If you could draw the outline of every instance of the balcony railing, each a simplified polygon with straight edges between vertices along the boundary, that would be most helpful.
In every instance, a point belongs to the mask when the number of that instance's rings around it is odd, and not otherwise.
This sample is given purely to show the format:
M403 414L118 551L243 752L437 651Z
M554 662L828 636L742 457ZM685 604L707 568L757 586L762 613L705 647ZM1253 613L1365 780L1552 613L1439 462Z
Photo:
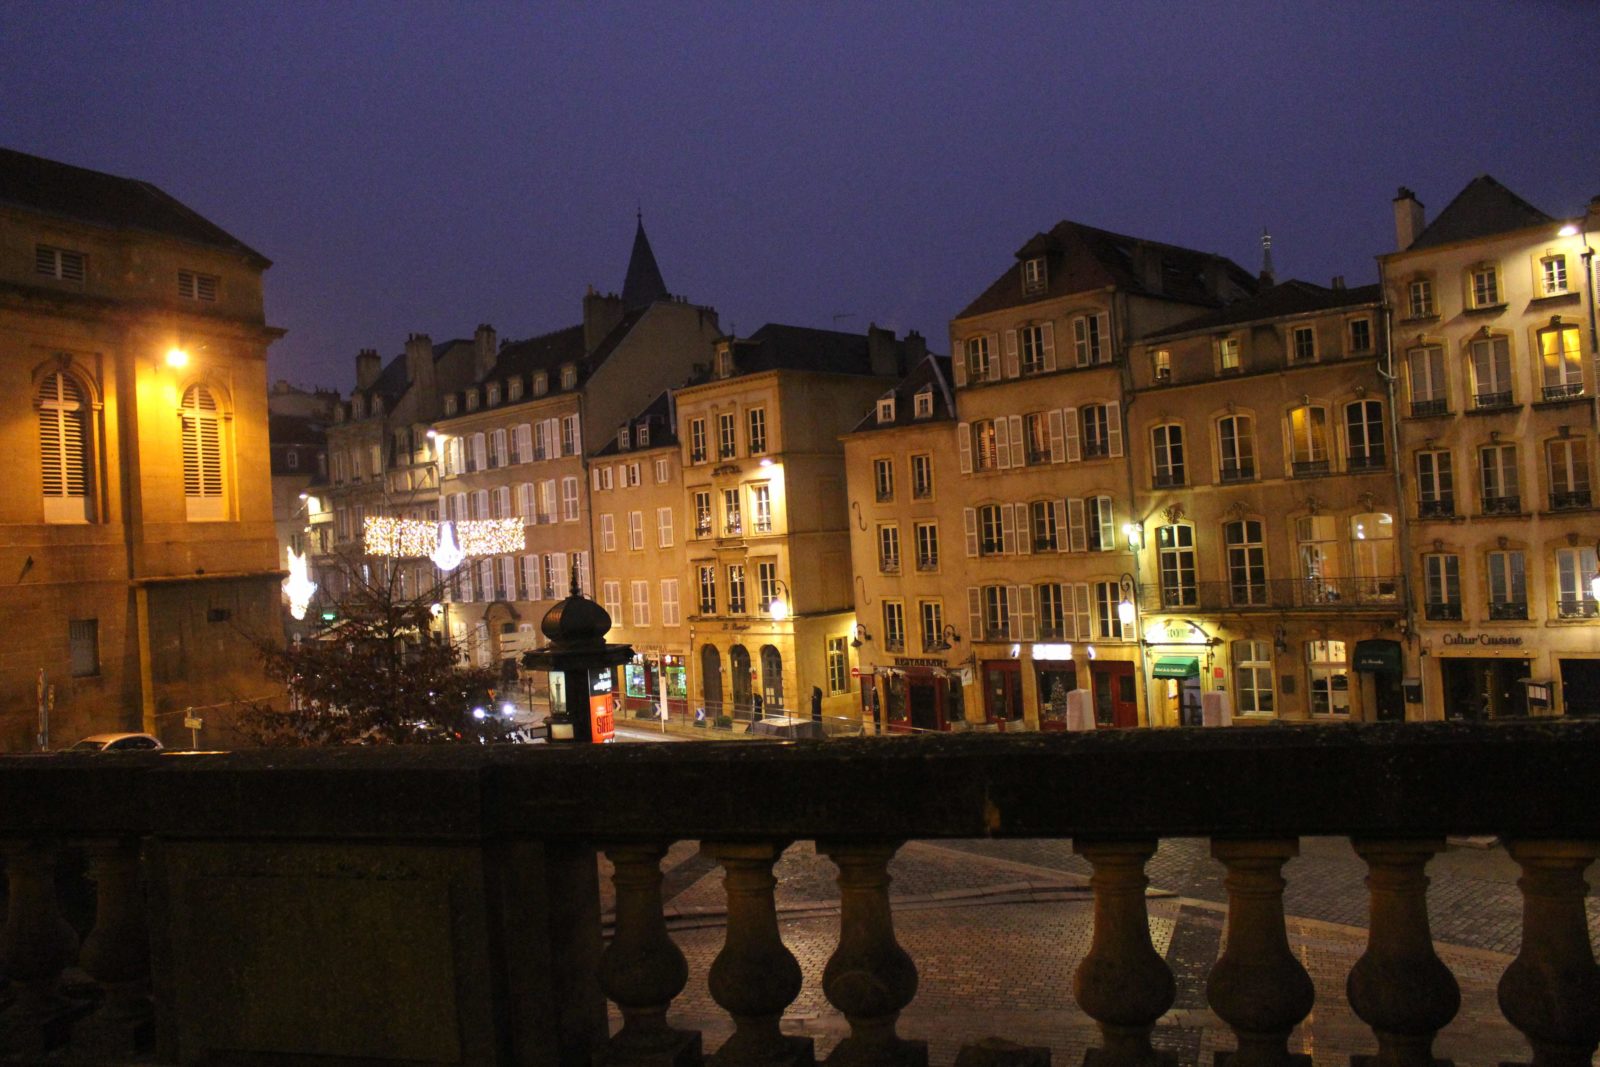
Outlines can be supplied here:
M933 491L931 483L914 483L912 493L913 499L921 500L924 499L929 499L933 496Z
M875 498L876 502L881 503L892 502L894 497L893 489L879 486L875 492Z
M1559 384L1547 384L1542 387L1542 398L1544 402L1560 401L1581 398L1584 393L1584 387L1581 381Z
M700 537L707 537L711 535L713 528L713 520L708 516L701 516L696 521L695 527L696 535Z
M1325 458L1320 460L1292 461L1292 477L1299 478L1324 476L1331 473L1331 462Z
M1445 498L1443 499L1424 499L1419 502L1419 517L1427 519L1449 518L1455 516L1455 508L1453 498Z
M1400 602L1400 579L1396 577L1365 578L1269 579L1254 582L1202 581L1175 587L1146 586L1140 593L1141 610L1154 613L1183 611L1330 610L1392 608Z
M1412 401L1410 410L1413 417L1428 417L1445 415L1449 414L1448 400L1443 398L1419 400Z
M938 569L938 559L936 555L918 554L916 566L918 571L932 571Z
M1472 395L1474 410L1482 411L1507 409L1513 407L1513 394L1510 390L1494 392L1482 392Z
M1526 620L1528 616L1528 603L1524 601L1491 601L1488 606L1488 614L1490 619L1495 621L1516 620Z
M1558 614L1561 619L1573 619L1594 618L1600 615L1600 603L1586 597L1582 599L1568 598L1563 598L1558 601Z
M1363 472L1383 469L1386 465L1386 456L1382 451L1372 450L1362 453L1354 453L1349 456L1347 463L1347 470L1351 472Z
M1156 1062L1152 1031L1175 1003L1174 973L1152 944L1146 867L1162 837L1205 837L1227 873L1227 947L1195 982L1243 1050L1286 1063L1289 1035L1316 1007L1316 987L1287 942L1282 898L1301 836L1348 836L1368 875L1367 952L1337 984L1372 1035L1359 1043L1393 1063L1431 1063L1433 1039L1459 1009L1458 982L1434 949L1429 919L1459 918L1468 904L1428 898L1426 868L1451 835L1500 835L1521 873L1521 946L1499 980L1499 1009L1546 1063L1590 1063L1596 1043L1584 872L1600 852L1600 804L1591 785L1600 753L1600 722L1345 724L1239 732L1219 729L849 739L776 745L433 746L170 755L4 757L0 762L0 827L9 893L3 971L10 983L0 1038L29 1062L160 1063L698 1063L703 1037L668 1026L691 977L663 910L662 860L677 841L694 841L721 873L727 918L716 963L693 979L732 1023L717 1060L728 1064L813 1062L812 1040L776 1025L807 987L776 914L787 843L813 840L841 870L837 943L818 990L845 1018L857 1063L912 1063L919 1058L895 1020L916 1002L917 962L897 941L888 871L900 841L1000 837L1066 838L1091 867L1093 906L1057 904L1095 924L1074 984L1031 991L1060 1010L1075 1004L1100 1030L1092 1057L1114 1065ZM1044 976L1060 959L1001 961L984 943L960 960L979 980L1006 965ZM1118 804L1063 803L1063 782L1123 798ZM607 938L598 854L604 852L615 901ZM88 930L80 952L67 913ZM608 1026L607 999L620 1010L620 1029ZM86 866L94 892L69 874Z
M1224 483L1249 481L1255 479L1255 468L1253 463L1246 464L1223 462L1220 467L1220 480Z
M1484 515L1515 515L1521 513L1521 504L1520 495L1486 496L1482 500L1482 511Z
M1586 488L1567 491L1554 491L1550 494L1551 510L1556 511L1587 509L1592 506L1592 498L1590 490Z
M898 556L892 557L884 557L880 559L880 573L888 575L896 575L900 573L900 561Z
M1425 606L1425 617L1431 620L1452 621L1458 621L1462 619L1462 605L1458 602L1428 601Z
M726 535L738 535L742 533L743 526L742 521L739 516L735 515L727 519L724 525L724 530Z
M1104 441L1087 439L1082 442L1081 452L1083 458L1104 458L1110 455L1108 442Z
M1178 469L1157 470L1154 475L1154 485L1158 488L1168 488L1181 486L1185 484L1184 470Z

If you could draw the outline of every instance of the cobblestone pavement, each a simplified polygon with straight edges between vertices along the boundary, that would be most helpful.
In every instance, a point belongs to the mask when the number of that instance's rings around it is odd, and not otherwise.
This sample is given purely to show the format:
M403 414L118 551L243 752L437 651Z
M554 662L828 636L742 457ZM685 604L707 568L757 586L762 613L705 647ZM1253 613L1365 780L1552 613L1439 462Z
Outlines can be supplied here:
M1054 1049L1055 1064L1074 1065L1098 1039L1093 1023L1074 1007L1070 982L1093 937L1087 866L1064 841L987 841L911 842L891 865L897 935L919 967L917 998L901 1017L900 1034L929 1041L932 1063L951 1064L962 1045L991 1035ZM1436 1054L1464 1066L1528 1060L1529 1050L1519 1034L1499 1016L1495 986L1519 944L1520 908L1516 865L1498 848L1453 848L1430 864L1430 908L1438 950L1462 987L1462 1009L1436 1043ZM1319 1064L1347 1064L1350 1053L1376 1051L1369 1030L1349 1009L1343 986L1351 966L1365 948L1365 867L1343 839L1306 839L1300 856L1286 867L1290 943L1315 982L1316 1005L1290 1043ZM1178 980L1176 1005L1157 1025L1157 1043L1185 1064L1210 1064L1212 1051L1232 1049L1232 1034L1205 1004L1204 979L1226 942L1223 873L1203 840L1166 840L1149 866L1151 937ZM819 1057L828 1053L849 1027L822 995L821 972L837 941L836 869L807 842L791 846L777 865L780 924L785 941L802 966L806 985L784 1018L785 1031L815 1037ZM723 941L721 875L691 842L679 842L664 860L664 893L673 936L689 960L690 984L673 1005L673 1025L702 1031L708 1052L731 1034L731 1023L709 996L705 976ZM1597 899L1590 896L1591 930L1597 926ZM609 911L609 877L601 882Z

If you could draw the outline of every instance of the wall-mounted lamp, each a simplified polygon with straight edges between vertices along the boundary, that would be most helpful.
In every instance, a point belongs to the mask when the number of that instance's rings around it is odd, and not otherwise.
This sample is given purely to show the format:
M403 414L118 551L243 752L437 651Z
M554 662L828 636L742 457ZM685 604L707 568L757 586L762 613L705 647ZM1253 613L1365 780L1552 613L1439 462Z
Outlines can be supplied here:
M789 602L790 592L788 587L782 579L774 578L773 580L778 593L771 601L768 608L769 615L772 620L778 622L784 621L790 616L791 606Z
M864 625L860 624L856 624L854 628L854 635L850 643L852 648L858 649L862 646L863 642L870 642L872 639L871 635Z
M1134 582L1131 574L1124 572L1119 580L1122 597L1117 606L1118 619L1122 628L1126 630L1134 626L1136 618L1136 608L1133 601L1134 589Z
M951 650L952 644L961 641L959 633L953 625L946 624L943 628L941 633L931 647L932 651L944 652Z
M1123 525L1123 529L1129 548L1136 550L1142 546L1142 535L1143 531L1142 524L1129 522Z
M1597 571L1590 583L1590 591L1592 599L1600 602L1600 541L1597 541L1596 546Z
M165 362L171 369L181 369L187 366L190 361L190 355L186 350L178 346L174 346L168 350L165 356Z
M1273 638L1273 643L1275 651L1280 654L1288 651L1288 644L1286 638L1286 631L1284 627L1280 625L1274 629Z

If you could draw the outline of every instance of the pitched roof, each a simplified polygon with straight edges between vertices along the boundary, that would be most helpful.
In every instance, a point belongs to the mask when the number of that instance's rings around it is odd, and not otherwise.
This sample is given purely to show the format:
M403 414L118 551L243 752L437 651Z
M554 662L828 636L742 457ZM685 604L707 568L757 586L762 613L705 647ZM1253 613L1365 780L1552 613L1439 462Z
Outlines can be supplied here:
M851 431L862 432L936 422L949 422L956 418L954 394L950 387L950 357L929 354L915 366L905 378L883 394L884 398L892 394L895 398L895 419L889 423L879 422L875 405ZM915 418L914 396L925 389L931 391L933 398L933 411L931 416Z
M552 371L566 363L579 361L584 357L583 340L583 326L579 324L519 341L509 342L500 349L489 377L495 379L538 371Z
M306 416L269 413L269 443L273 446L295 444L312 444L319 445L325 443L327 420Z
M1556 221L1485 173L1472 180L1421 233L1408 248L1412 249L1436 246L1501 234Z
M1107 231L1064 219L1047 233L1034 234L1016 253L1017 261L956 316L961 318L1066 295L1114 286L1123 291L1211 306L1225 302L1217 294L1219 275L1247 294L1256 290L1256 278L1227 257ZM1047 258L1046 291L1023 293L1022 261L1042 255Z
M625 450L620 447L618 439L614 436L601 448L591 454L596 457L615 456L638 451L646 451L677 444L676 427L673 422L670 392L664 389L641 411L628 420L630 431L630 447ZM648 444L640 444L638 438L638 429L641 424L649 425Z
M631 310L645 307L658 300L668 299L670 295L666 287L643 227L641 214L639 218L621 295L624 307Z
M1330 310L1379 303L1382 292L1377 284L1340 289L1331 288L1296 279L1291 279L1237 301L1217 311L1206 313L1145 337L1146 341L1217 329L1222 327Z
M400 400L409 388L407 358L405 352L391 359L383 368L373 385L364 390L358 388L352 391L352 396L359 394L368 398L381 397L386 409L392 409ZM438 362L453 346L471 342L465 339L454 339L432 344L433 361Z
M0 148L0 202L111 228L139 230L227 250L250 258L263 268L271 265L269 260L154 185L62 163L10 149Z
M747 374L782 369L830 373L871 375L872 371L868 336L864 334L770 323L764 325L747 338L736 340L732 346L738 373Z

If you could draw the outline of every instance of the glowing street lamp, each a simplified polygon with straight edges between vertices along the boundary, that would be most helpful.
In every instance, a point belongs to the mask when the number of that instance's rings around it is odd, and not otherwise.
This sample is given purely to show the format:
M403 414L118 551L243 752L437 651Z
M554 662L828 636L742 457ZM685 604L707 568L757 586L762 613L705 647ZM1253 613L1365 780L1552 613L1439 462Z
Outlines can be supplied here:
M778 596L774 597L769 606L769 614L771 619L776 622L782 622L788 618L791 610L787 598L790 592L786 584L780 579L774 578L774 582L780 591Z
M170 368L181 369L187 366L190 360L189 352L180 347L174 346L165 354L165 361Z
M1136 615L1135 605L1133 601L1134 583L1131 574L1124 573L1119 580L1122 597L1117 607L1118 619L1124 631L1133 627Z

